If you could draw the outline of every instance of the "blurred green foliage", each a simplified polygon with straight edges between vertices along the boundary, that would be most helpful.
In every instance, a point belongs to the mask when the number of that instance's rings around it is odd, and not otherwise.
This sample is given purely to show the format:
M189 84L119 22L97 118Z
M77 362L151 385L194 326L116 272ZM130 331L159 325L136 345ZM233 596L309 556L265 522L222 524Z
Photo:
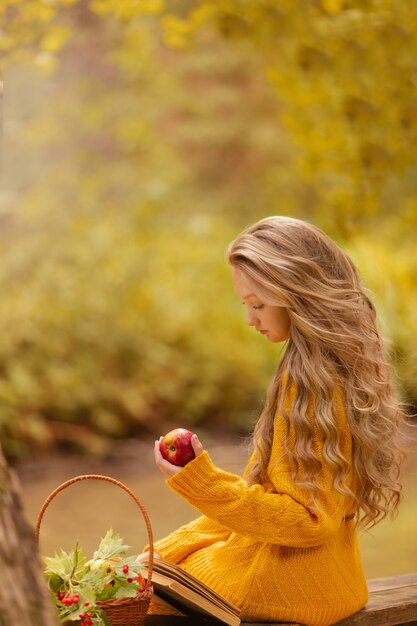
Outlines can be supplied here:
M0 431L3 446L11 459L59 445L105 454L115 438L161 433L173 423L247 429L257 412L280 352L245 328L243 311L232 290L226 258L227 243L246 225L268 214L289 214L315 221L351 252L377 302L404 397L417 404L415 335L417 330L416 225L416 35L417 5L402 2L306 1L301 9L288 2L175 2L116 0L77 1L7 0L1 7L0 63L5 79L4 181L1 192L0 277L4 295L0 315Z

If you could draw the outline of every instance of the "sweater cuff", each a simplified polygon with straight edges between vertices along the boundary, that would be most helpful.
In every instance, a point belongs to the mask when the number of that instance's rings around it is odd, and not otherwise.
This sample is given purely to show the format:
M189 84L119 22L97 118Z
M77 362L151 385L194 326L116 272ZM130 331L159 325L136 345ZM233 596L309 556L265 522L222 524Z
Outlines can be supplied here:
M170 535L165 538L154 542L154 550L159 553L161 557L165 560L175 564L180 562L184 557L184 548L175 536Z
M211 491L210 484L218 471L207 451L204 451L181 469L178 473L171 477L166 481L170 488L187 499L191 503L199 499L204 486L206 493Z
M175 564L180 562L184 557L184 547L181 542L179 542L175 532L164 538L154 542L154 551L160 555L162 559ZM151 549L149 544L143 548L142 553L148 552Z

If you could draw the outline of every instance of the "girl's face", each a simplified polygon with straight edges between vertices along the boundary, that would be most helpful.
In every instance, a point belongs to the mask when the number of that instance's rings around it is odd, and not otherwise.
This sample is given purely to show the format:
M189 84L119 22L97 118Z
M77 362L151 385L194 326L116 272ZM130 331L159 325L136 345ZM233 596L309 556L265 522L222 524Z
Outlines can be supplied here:
M253 326L271 342L275 343L285 341L288 337L290 325L290 321L286 307L276 306L264 303L260 298L253 293L253 289L244 273L238 268L232 265L232 279L235 290L238 296L247 307L247 325Z

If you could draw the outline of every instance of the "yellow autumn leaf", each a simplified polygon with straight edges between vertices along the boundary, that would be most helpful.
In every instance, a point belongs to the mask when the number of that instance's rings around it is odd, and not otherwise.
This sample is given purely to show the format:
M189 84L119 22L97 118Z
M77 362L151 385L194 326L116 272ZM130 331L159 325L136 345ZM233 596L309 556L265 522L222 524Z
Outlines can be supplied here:
M206 3L194 8L190 14L189 18L189 22L192 28L200 28L219 13L219 8L212 3L208 4Z
M321 0L321 5L326 12L331 15L337 14L341 12L344 4L344 0Z
M180 19L176 16L172 15L164 15L161 20L161 24L164 30L164 39L166 43L174 48L186 48L191 44L192 40L193 26L188 22Z
M57 9L53 4L41 1L42 0L33 0L19 5L19 13L24 20L28 22L50 22L56 15Z
M43 37L40 44L41 49L45 52L54 53L58 52L64 45L67 42L71 35L71 31L69 28L62 26L54 26L48 31L46 33Z
M157 14L163 11L165 4L164 0L93 0L88 7L95 13L101 15L113 13L119 18L125 20L131 19L142 14Z
M0 50L5 50L3 51L11 50L15 44L15 40L9 35L5 34L7 35L0 34Z

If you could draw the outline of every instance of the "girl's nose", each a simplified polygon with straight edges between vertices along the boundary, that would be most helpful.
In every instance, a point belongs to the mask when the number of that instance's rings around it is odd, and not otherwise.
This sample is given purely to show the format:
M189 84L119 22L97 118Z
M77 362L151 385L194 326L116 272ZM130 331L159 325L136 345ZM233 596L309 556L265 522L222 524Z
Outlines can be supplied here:
M252 326L256 326L257 324L257 317L255 313L249 309L247 311L247 315L246 319L247 325Z

